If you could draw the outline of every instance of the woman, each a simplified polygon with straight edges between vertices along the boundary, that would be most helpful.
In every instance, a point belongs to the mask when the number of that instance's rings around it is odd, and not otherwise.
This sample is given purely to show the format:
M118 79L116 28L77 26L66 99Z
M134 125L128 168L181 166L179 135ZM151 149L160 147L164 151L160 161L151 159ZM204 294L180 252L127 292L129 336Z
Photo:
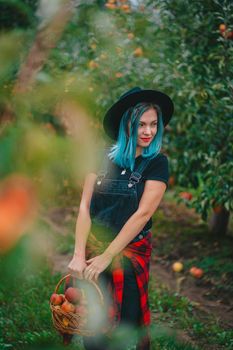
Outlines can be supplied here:
M164 127L169 123L173 113L173 102L166 94L153 90L146 90L136 87L123 94L115 104L109 109L104 118L103 124L105 132L117 142L106 152L104 167L98 172L88 174L85 180L76 228L76 239L73 259L68 266L72 274L81 279L92 279L105 282L111 289L114 308L114 322L119 327L125 325L133 331L136 329L145 330L142 337L137 334L137 349L150 349L150 342L147 330L150 323L150 315L148 303L148 291L149 269L151 250L151 236L152 216L156 210L163 196L168 184L168 164L167 157L160 152ZM126 349L133 343L123 346L119 341L117 345L107 341L107 337L84 337L84 344L86 349Z

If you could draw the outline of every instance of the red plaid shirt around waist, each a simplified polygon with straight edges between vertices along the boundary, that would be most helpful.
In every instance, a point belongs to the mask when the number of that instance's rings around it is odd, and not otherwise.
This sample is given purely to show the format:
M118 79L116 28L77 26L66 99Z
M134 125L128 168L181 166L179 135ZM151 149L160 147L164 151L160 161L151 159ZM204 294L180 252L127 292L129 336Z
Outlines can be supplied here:
M127 257L132 263L135 273L140 296L141 315L141 325L145 326L149 326L151 322L148 298L149 267L152 248L151 238L152 234L149 232L144 238L139 241L130 243L113 259L111 266L113 285L109 287L113 298L115 314L115 325L119 324L121 317L121 309L123 297L124 279L123 257ZM93 233L90 232L87 243L87 257L89 258L102 254L110 242L102 242L97 239Z

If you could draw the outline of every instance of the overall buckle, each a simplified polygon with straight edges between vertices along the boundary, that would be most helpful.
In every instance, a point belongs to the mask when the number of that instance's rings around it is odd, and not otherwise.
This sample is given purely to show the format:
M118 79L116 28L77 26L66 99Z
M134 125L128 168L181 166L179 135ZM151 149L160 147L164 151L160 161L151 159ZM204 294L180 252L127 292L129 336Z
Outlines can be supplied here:
M137 172L133 172L130 177L129 180L129 182L128 187L132 187L134 184L139 182L141 177L143 176L141 174Z
M97 178L98 180L97 181L97 185L99 185L103 182L102 181L105 177L106 173L104 172L100 172Z

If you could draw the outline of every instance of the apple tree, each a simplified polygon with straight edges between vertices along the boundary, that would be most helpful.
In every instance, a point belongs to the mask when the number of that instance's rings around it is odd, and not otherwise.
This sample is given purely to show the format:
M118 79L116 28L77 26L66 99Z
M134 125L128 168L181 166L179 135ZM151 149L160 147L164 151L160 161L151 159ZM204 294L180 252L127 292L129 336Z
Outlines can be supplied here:
M222 234L226 233L230 212L233 208L233 175L233 145L232 140L233 134L232 105L233 89L232 79L233 73L233 3L227 0L223 1L212 0L191 2L186 0L167 0L163 1L148 1L146 6L158 12L161 22L159 29L154 30L156 46L164 60L159 64L158 73L161 77L160 82L170 88L175 104L175 114L168 130L168 137L167 150L171 158L172 175L174 176L178 191L182 190L191 193L190 199L184 199L188 206L196 209L201 215L203 219L207 220L208 214L211 213L210 228L213 232Z

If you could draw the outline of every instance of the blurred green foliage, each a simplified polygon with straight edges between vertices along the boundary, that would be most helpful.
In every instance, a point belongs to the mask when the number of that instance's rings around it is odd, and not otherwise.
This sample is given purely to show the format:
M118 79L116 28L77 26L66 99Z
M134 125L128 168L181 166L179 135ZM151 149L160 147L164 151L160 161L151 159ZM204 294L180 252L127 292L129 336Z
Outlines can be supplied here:
M215 205L224 205L227 210L232 210L232 116L232 61L233 41L222 36L218 26L224 22L231 31L233 6L231 1L221 1L214 0L190 2L186 0L147 1L142 4L133 4L130 13L119 7L113 10L104 7L104 2L82 3L76 7L72 17L67 25L61 38L38 74L33 90L24 100L15 102L11 94L12 83L16 78L19 65L26 56L25 44L32 42L30 34L16 31L2 35L0 43L2 47L1 55L5 55L2 65L3 83L1 87L1 110L10 105L17 119L22 119L22 115L31 115L34 122L44 123L46 116L50 116L50 122L58 132L62 134L62 123L54 114L54 107L58 101L69 99L84 103L93 119L92 128L96 134L96 140L101 135L105 143L112 143L102 132L101 122L105 111L125 90L136 85L161 90L171 95L175 104L175 114L164 136L164 150L169 156L172 174L175 178L178 191L187 190L192 191L193 199L187 205L195 208L205 221L211 208ZM33 12L37 2L21 2ZM6 40L6 35L12 36L12 40ZM40 11L39 21L44 11Z
M176 109L175 116L171 123L172 130L169 134L169 145L172 162L172 171L175 175L178 184L191 189L196 189L194 198L190 205L196 209L206 219L209 207L219 204L224 205L227 210L232 210L233 205L232 198L232 181L233 167L232 156L233 144L232 99L233 87L232 80L233 70L232 66L233 48L233 41L223 37L219 30L219 25L224 23L228 31L232 30L233 16L233 5L231 1L196 1L192 3L185 1L161 1L162 16L164 21L163 37L166 44L167 62L170 66L165 68L169 78L176 90L174 97Z

